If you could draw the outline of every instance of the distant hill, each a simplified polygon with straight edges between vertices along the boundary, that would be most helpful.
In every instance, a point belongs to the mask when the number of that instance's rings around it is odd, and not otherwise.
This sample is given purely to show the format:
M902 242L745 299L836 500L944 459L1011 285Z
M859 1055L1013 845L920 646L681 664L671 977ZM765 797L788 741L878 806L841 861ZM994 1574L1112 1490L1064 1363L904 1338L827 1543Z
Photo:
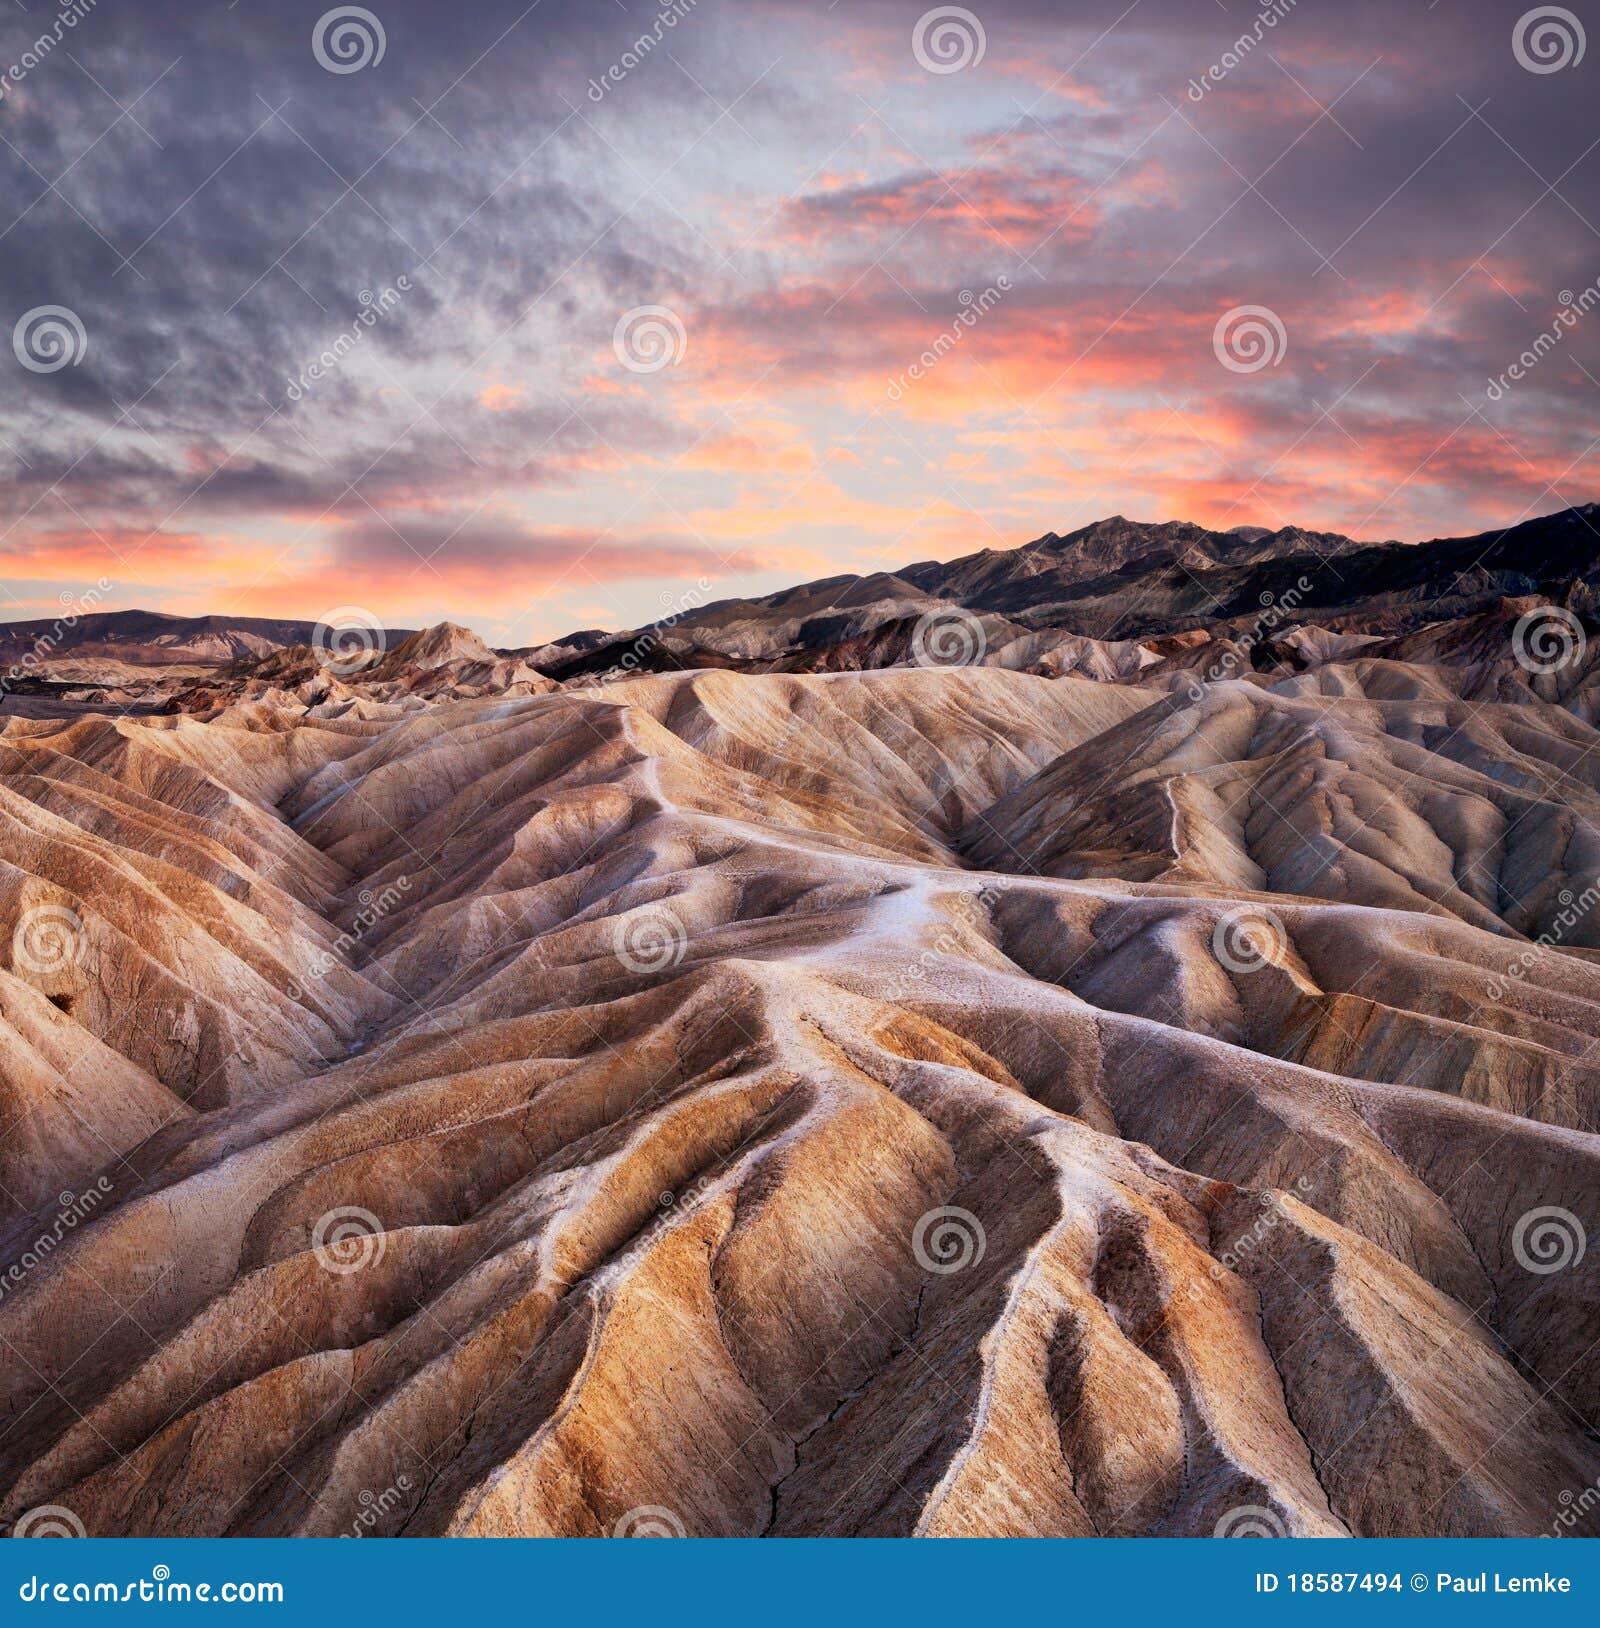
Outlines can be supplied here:
M14 665L30 655L42 660L112 660L135 666L186 664L221 665L247 658L259 658L285 646L310 644L317 624L313 621L221 616L182 617L144 610L84 613L69 625L63 616L0 624L0 665ZM392 630L388 636L391 643L408 636L406 630Z

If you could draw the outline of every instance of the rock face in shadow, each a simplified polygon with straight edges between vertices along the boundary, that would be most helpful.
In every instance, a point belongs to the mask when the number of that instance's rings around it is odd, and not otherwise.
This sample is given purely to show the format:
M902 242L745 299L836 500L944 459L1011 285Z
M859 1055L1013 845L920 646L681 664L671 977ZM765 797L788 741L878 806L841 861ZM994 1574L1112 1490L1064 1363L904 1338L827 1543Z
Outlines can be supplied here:
M431 630L372 679L314 699L293 655L192 715L8 722L0 736L0 1522L61 1505L92 1534L1305 1535L1593 1535L1600 1462L1600 1172L1594 730L1556 697L1470 702L1448 668L1328 645L1342 659L1276 681L1100 682L987 667L801 673L679 672L530 693L459 630Z

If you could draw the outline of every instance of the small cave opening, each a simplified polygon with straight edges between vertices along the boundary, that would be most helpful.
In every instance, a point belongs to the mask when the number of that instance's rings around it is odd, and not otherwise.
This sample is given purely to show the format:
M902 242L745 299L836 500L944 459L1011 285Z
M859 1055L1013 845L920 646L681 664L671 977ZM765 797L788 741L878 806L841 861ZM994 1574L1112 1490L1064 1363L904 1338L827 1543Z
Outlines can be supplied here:
M64 994L53 994L48 997L51 1003L64 1014L71 1015L74 1003L75 997Z

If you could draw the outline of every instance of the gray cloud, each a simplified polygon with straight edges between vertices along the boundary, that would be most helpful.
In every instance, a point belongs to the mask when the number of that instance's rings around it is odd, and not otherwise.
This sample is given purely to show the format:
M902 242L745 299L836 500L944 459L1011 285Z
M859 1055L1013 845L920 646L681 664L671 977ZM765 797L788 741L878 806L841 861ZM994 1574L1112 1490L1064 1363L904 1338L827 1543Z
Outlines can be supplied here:
M358 74L329 74L311 52L320 2L248 9L189 0L137 7L104 0L0 102L0 318L55 303L79 313L90 337L83 365L47 375L8 370L0 403L0 492L10 513L62 525L61 500L92 523L411 510L421 497L466 512L489 491L548 491L685 450L696 437L657 397L589 388L618 311L663 299L698 315L698 331L759 351L763 392L795 388L868 359L892 372L907 332L939 320L963 288L1009 269L1018 290L994 326L1162 311L1193 324L1221 303L1267 302L1319 347L1234 412L1309 412L1381 361L1350 407L1351 426L1448 426L1548 320L1556 294L1600 277L1600 184L1585 74L1530 75L1510 50L1516 8L1476 1L1433 9L1300 1L1249 59L1194 103L1183 89L1253 24L1255 5L1174 0L980 3L994 77L918 78L908 52L919 3L704 0L627 79L597 101L586 90L652 22L656 5L382 3L383 62ZM1493 418L1514 441L1581 448L1600 371L1600 325L1583 330ZM970 192L993 170L995 193L1049 211L1077 198L1094 231L1062 230L1032 253L1019 234L921 209L955 175ZM1129 321L1103 344L1194 392L1230 386ZM288 387L403 275L412 286L348 357L293 400ZM0 64L18 61L49 15L0 16ZM1078 58L1071 75L1030 101L1018 68ZM898 244L874 212L909 197L913 205ZM852 173L856 144L869 139L897 161ZM490 412L479 393L502 375L516 387ZM1381 325L1384 303L1437 318Z

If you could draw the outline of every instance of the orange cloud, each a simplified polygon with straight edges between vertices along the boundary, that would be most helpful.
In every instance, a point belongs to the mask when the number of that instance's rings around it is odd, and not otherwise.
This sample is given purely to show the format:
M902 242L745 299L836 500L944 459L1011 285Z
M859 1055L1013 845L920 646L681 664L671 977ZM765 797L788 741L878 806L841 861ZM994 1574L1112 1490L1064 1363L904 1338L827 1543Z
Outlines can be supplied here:
M527 388L523 383L513 385L496 382L485 387L476 398L478 405L491 412L506 412L522 404Z
M797 198L785 208L778 235L795 247L837 246L842 236L867 233L902 235L920 227L947 228L966 236L986 236L1017 252L1029 252L1048 234L1071 241L1084 241L1099 222L1098 210L1088 201L1089 187L1072 172L989 168L923 173L882 182L818 190Z
M226 535L146 531L136 527L84 527L39 531L0 546L0 573L24 581L77 581L107 579L117 586L167 587L173 578L186 577L219 582L265 565L274 555L269 546Z
M817 457L803 433L779 420L746 420L728 433L707 438L678 460L675 467L685 470L702 470L723 473L798 473L812 469Z

